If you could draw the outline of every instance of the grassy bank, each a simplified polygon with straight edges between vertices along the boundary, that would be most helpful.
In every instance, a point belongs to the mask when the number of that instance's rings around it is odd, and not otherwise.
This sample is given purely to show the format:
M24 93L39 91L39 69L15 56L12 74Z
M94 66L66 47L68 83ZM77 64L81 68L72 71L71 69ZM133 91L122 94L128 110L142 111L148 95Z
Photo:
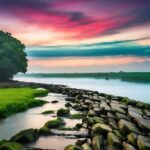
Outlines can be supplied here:
M38 90L27 87L23 88L0 88L0 118L9 116L9 115L22 111L27 110L29 108L42 105L47 102L44 101L35 99L35 97L39 96L43 96L47 95L48 91L46 90Z
M19 75L17 76L33 77L47 77L52 78L50 77L69 78L89 78L106 79L120 79L124 81L137 82L141 82L150 83L150 72L111 72L107 73L46 73L40 74L42 73L31 74Z

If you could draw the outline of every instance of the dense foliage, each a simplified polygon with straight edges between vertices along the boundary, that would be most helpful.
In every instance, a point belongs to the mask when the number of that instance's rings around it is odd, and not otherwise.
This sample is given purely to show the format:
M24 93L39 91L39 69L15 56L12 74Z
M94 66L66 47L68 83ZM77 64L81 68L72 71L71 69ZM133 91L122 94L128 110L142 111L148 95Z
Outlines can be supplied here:
M3 81L12 79L13 75L14 75L19 72L25 73L27 68L27 64L26 53L24 52L25 46L24 44L23 44L17 39L11 36L11 34L6 32L0 31L0 80Z

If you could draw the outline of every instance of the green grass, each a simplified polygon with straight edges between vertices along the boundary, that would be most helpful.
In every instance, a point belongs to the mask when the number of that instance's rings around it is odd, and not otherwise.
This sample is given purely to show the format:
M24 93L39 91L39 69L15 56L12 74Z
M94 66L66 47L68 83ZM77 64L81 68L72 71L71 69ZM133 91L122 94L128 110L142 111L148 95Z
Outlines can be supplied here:
M9 116L9 115L22 111L27 110L27 109L32 107L44 105L42 104L47 103L44 101L35 99L35 97L39 96L43 96L47 95L48 91L46 90L38 90L27 87L23 87L25 88L0 88L0 118Z

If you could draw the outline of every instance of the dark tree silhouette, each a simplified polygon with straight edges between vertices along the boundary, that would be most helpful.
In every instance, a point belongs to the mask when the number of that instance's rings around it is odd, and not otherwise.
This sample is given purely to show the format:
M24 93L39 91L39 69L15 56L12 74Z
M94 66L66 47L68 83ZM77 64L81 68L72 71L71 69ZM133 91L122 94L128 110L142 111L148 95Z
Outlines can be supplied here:
M25 46L24 44L23 44L17 39L11 36L11 34L7 32L0 31L0 81L2 81L11 80L15 74L19 73L20 72L25 73L27 70L27 64L26 53L24 52Z

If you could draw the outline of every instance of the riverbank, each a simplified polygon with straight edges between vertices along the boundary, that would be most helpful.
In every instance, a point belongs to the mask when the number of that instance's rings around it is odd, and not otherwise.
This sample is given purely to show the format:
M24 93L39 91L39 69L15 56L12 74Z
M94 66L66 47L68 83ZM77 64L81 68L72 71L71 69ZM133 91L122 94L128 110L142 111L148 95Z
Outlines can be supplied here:
M42 96L46 96L48 92L47 90L39 90L28 87L8 88L9 87L5 88L0 88L0 118L8 117L9 116L15 113L27 110L28 109L33 107L40 106L46 103L46 101L40 100L35 99L35 97Z
M47 89L49 92L65 94L68 97L64 100L67 102L63 109L57 111L55 115L58 117L57 119L48 121L44 126L39 129L30 129L23 131L12 137L9 141L1 142L0 147L4 148L13 143L11 142L15 142L15 144L22 144L20 145L15 145L18 146L18 150L21 145L23 147L28 144L28 148L25 149L34 149L30 147L39 147L35 143L39 141L43 136L49 137L58 136L63 136L67 138L68 136L73 137L77 137L78 139L75 144L61 149L70 150L95 150L100 149L113 150L132 150L137 149L141 150L150 149L150 143L149 145L150 137L150 126L149 128L150 120L150 104L142 103L144 102L133 101L127 98L101 93L94 91L78 89L70 88L66 86L58 85L41 84L35 83L15 82L20 86L27 86ZM74 128L65 128L65 119L72 117L70 113L70 108L78 112L78 115L74 115L82 119L82 124L76 124ZM82 134L78 134L70 131L77 131ZM82 132L80 132L86 129L86 134ZM46 149L51 149L51 147L47 147ZM42 146L38 148L42 148ZM82 113L82 115L79 114Z

